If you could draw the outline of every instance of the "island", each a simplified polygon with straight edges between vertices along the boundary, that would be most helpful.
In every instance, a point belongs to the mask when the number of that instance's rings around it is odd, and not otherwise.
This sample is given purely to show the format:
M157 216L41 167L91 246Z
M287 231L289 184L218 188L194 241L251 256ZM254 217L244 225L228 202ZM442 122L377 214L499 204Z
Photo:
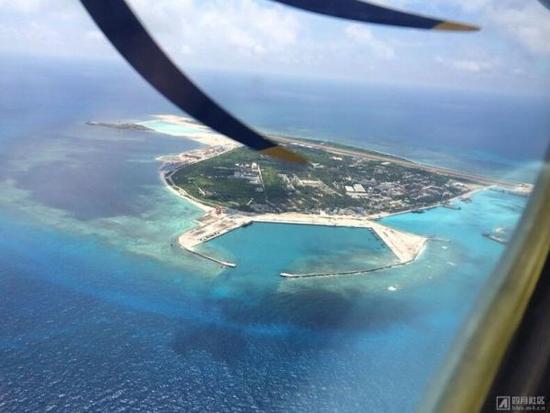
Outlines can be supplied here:
M171 191L200 208L204 213L195 226L180 236L177 242L184 250L225 267L234 267L238 264L200 252L198 247L204 243L238 228L257 222L272 222L314 225L355 227L368 229L386 245L397 258L397 262L387 266L328 273L322 271L304 274L281 273L281 277L292 278L362 274L411 263L418 258L429 240L425 237L394 229L377 222L381 217L408 212L422 213L426 209L442 206L454 209L460 209L452 201L458 199L468 200L474 192L491 187L527 196L531 189L530 185L506 182L474 174L421 164L404 158L369 150L344 145L288 136L271 136L272 139L298 153L310 161L306 166L283 162L251 150L209 130L191 119L169 115L159 115L155 121L115 124L89 121L89 125L134 130L146 130L174 134L199 142L203 147L174 155L161 156L161 176Z
M305 143L293 143L291 149L310 161L307 166L286 163L243 147L226 151L223 147L214 147L202 152L203 156L198 163L194 158L182 159L170 175L172 185L182 189L201 202L214 207L231 208L242 212L273 213L297 212L306 214L349 215L368 215L416 210L447 202L481 187L471 180L428 171L412 164L407 166L389 157L385 160L373 159L367 151L354 155L337 153L329 146L322 149L314 148ZM193 157L200 155L195 152L186 156Z

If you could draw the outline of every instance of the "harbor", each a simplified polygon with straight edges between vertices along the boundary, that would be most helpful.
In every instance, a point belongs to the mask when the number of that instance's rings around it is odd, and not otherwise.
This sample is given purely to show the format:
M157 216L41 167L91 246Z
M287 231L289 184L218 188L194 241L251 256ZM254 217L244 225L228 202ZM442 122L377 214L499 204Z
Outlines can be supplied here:
M177 174L182 168L226 154L239 146L208 130L194 130L196 125L182 118L167 116L156 116L159 120L143 122L139 125L165 132L166 122L185 126L183 132L176 135L203 143L205 147L174 155L159 157L158 160L162 162L161 175L169 190L196 206L204 213L197 221L197 225L179 236L177 243L184 251L227 268L235 268L237 264L218 257L214 257L200 249L201 245L232 231L256 223L270 223L332 226L369 229L397 258L397 263L380 267L338 272L296 274L285 272L279 274L286 278L297 278L362 274L408 264L416 260L425 248L428 238L394 229L380 223L380 219L395 215L410 213L421 214L434 208L441 207L458 211L463 208L456 201L468 203L474 194L489 188L522 195L530 193L530 185L509 183L419 164L387 156L351 148L336 148L308 141L304 142L281 138L286 143L312 149L317 148L323 152L335 155L326 162L328 166L332 160L341 160L343 156L353 156L354 162L365 160L383 162L372 171L374 175L383 173L392 164L412 168L406 176L416 178L417 199L429 197L432 201L428 204L419 201L411 208L402 208L399 200L380 201L380 194L371 193L372 180L358 185L359 179L346 178L348 184L342 194L318 180L311 178L302 178L286 173L278 173L274 165L263 166L269 171L272 182L275 176L281 180L283 191L292 191L291 206L284 204L276 205L269 202L261 168L254 162L246 162L246 154L242 155L245 161L231 160L230 164L212 169L211 177L196 189L192 184L189 188L177 181ZM365 198L375 203L368 208L337 208L324 205L314 207L308 204L312 197L300 198L298 194L310 185L327 196ZM224 178L230 186L236 179L243 179L242 188L252 187L252 191L238 196L232 206L216 200L215 193L221 191L218 180ZM417 171L429 172L436 175L447 174L450 180L441 186L420 175ZM402 193L399 186L384 184L383 193ZM228 170L234 172L219 177L218 169ZM483 234L496 242L504 243L499 237ZM325 165L313 163L312 171ZM193 179L204 180L203 171ZM452 179L470 179L474 182L460 182Z
M402 266L411 262L402 262L371 268L346 271L319 272L307 273L297 273L281 272L280 276L288 279L295 278L302 278L325 277L343 276L362 275L366 275L369 273L385 270Z
M178 243L183 249L200 257L214 262L225 267L234 268L237 264L207 255L197 250L200 245L235 230L256 223L272 223L306 225L317 225L338 227L364 228L370 231L383 242L386 247L394 254L398 262L389 266L371 269L341 272L306 274L297 274L281 273L280 275L287 278L323 276L332 275L350 275L382 270L398 265L404 265L414 261L421 253L427 242L427 238L417 235L397 230L365 218L361 218L345 216L321 215L316 215L296 213L266 214L246 214L241 212L218 209L212 209L198 220L198 225L182 234L178 239Z
M237 265L234 263L222 260L205 254L184 246L181 247L186 251L199 257L213 262L223 267L231 268L235 268Z

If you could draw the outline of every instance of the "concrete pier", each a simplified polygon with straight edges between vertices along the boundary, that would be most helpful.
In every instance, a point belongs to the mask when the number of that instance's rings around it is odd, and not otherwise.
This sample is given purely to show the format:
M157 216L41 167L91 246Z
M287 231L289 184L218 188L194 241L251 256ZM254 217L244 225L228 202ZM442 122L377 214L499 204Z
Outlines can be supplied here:
M215 258L199 252L193 249L181 246L186 251L190 253L198 256L204 259L209 260L218 264L224 267L235 268L237 265L233 263Z
M341 276L352 275L358 275L365 274L378 271L385 270L401 266L408 264L408 261L403 263L397 263L373 268L365 269L354 270L344 271L324 272L308 273L295 273L281 272L280 275L285 278L302 278L325 277Z
M368 270L352 271L351 273L363 273L406 264L413 261L420 253L426 244L427 238L394 229L368 219L347 216L315 215L295 213L269 214L246 214L234 211L227 212L211 211L200 219L197 226L181 235L178 239L179 245L184 249L201 257L218 263L227 267L235 267L235 264L207 256L196 251L195 247L200 244L211 240L239 228L255 222L312 225L363 228L371 230L393 253L400 260L397 264ZM296 277L296 274L284 273L284 277ZM350 275L350 271L337 274L344 275ZM323 276L323 274L312 274L308 276Z

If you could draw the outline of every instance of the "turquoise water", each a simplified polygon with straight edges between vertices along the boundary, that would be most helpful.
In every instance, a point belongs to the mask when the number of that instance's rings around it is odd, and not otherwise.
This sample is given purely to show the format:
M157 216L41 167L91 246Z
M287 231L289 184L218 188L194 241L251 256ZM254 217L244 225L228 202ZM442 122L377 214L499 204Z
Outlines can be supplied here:
M312 269L343 263L352 267L394 259L366 230L270 224L249 226L212 241L208 247L239 263L236 269L223 269L187 254L171 244L201 213L163 187L155 157L197 147L195 143L159 134L86 127L85 120L145 120L152 113L166 113L173 110L145 88L137 78L104 84L111 76L86 69L84 77L72 66L41 65L42 76L27 75L21 69L1 77L0 112L1 121L0 182L0 307L2 330L0 338L0 411L111 411L129 409L137 411L331 411L412 412L480 294L504 248L480 234L498 227L514 227L527 200L491 190L475 195L471 203L460 202L461 211L439 208L420 214L406 214L382 219L385 225L441 239L430 243L415 264L361 276L287 280L277 275L282 271Z
M208 93L247 123L261 130L338 142L394 154L425 163L475 172L496 177L530 181L534 179L540 166L540 161L548 146L550 125L550 96L510 96L477 92L466 92L373 84L365 83L314 80L307 78L274 78L264 75L221 76L215 73L197 73L194 77Z
M438 208L421 215L407 214L386 219L385 224L448 240L431 242L417 262L403 268L354 277L284 280L277 272L302 258L303 251L312 251L311 238L322 239L324 228L289 225L254 225L217 239L219 246L239 259L239 268L204 275L114 248L99 238L65 234L39 226L17 223L5 214L1 221L3 263L0 280L2 290L13 292L0 303L5 329L1 340L3 388L0 404L12 410L17 399L27 398L29 407L58 406L99 409L130 403L147 412L151 406L161 409L250 408L273 411L305 410L324 411L411 411L485 284L492 267L503 250L501 245L481 237L480 232L493 225L513 225L525 200L497 192L477 194L471 204L463 204L460 211Z
M256 272L267 265L275 270L277 275L282 272L303 273L354 271L371 269L394 263L398 261L392 252L369 229L282 224L256 223L252 225L236 230L200 246L201 251L211 253L215 256L237 262L239 267L245 267L247 271ZM280 250L293 250L292 258L278 254Z
M164 121L160 120L149 120L145 121L139 122L139 124L165 134L177 136L192 136L198 133L203 133L208 130L201 125L181 124L177 124Z

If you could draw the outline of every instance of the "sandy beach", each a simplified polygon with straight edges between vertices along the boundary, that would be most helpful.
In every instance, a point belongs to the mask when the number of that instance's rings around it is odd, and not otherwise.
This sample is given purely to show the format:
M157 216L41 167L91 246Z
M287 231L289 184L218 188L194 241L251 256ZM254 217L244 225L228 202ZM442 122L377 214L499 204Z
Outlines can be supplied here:
M181 137L209 146L217 146L221 145L226 146L230 146L234 148L241 145L222 135L191 119L182 116L167 114L159 114L157 115L153 115L153 118L173 125L177 125L181 127L181 129L165 129L157 127L154 121L139 122L138 124L158 132Z

